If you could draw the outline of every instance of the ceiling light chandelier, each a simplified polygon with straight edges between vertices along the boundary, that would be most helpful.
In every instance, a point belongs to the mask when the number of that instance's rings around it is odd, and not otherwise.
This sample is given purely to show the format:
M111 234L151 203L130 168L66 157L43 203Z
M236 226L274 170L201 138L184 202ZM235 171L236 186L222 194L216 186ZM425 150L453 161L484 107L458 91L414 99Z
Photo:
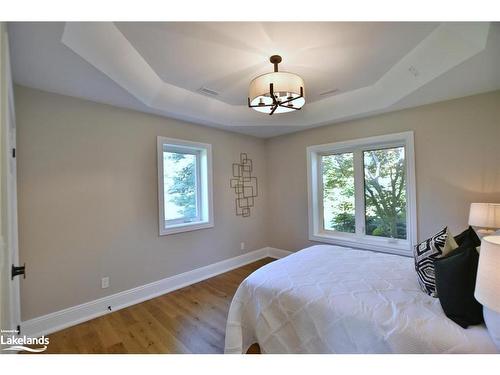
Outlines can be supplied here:
M275 113L284 113L299 110L305 105L304 90L304 82L302 78L295 74L287 72L278 72L278 65L282 60L281 56L277 55L270 56L270 61L274 66L274 72L261 75L251 81L249 88L248 106L259 112L267 113L272 116Z

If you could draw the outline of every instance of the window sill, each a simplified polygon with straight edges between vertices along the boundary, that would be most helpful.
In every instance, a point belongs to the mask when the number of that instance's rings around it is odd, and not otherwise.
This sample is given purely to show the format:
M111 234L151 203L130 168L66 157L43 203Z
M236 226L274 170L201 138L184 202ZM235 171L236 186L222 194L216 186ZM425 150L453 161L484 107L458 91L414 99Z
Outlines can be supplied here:
M400 241L400 243L390 243L389 239L381 238L373 238L335 235L327 233L316 233L311 235L310 233L309 240L319 242L358 249L375 251L400 255L409 257L413 257L413 247L406 241Z
M171 225L166 228L160 229L160 236L173 234L192 231L197 230L210 228L214 227L213 222L205 221L199 222L194 222Z

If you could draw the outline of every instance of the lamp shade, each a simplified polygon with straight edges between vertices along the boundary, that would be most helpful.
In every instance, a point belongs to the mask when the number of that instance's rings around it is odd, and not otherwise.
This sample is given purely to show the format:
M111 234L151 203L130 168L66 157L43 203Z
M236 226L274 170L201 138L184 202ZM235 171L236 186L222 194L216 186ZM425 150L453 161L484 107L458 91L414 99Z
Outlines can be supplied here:
M250 83L249 90L249 97L252 108L260 112L268 113L271 111L271 107L257 106L261 103L269 105L273 103L270 93L270 84L273 84L275 96L277 95L278 100L283 102L291 98L298 98L292 102L295 108L301 108L305 103L305 99L299 95L301 95L301 88L304 89L304 82L302 78L295 74L287 72L271 72L257 77ZM275 113L283 113L293 111L295 110L292 108L283 107L278 107L275 111Z
M471 203L469 217L469 225L485 228L500 228L500 204L488 203Z
M487 236L482 239L478 268L474 297L482 304L488 308L495 311L500 312L500 236Z

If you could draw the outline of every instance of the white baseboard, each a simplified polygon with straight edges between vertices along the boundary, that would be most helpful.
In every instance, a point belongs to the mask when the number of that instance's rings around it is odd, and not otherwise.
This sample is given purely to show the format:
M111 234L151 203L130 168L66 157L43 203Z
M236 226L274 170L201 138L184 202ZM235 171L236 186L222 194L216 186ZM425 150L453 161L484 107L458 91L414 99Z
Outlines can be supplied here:
M291 254L292 252L285 250L280 249L276 248L269 247L265 248L267 249L268 257L274 258L275 259L279 259L287 256Z
M235 257L173 276L151 283L105 297L25 321L21 323L21 334L31 337L40 337L112 312L176 290L231 270L267 257L278 259L287 256L290 252L276 248L266 247Z

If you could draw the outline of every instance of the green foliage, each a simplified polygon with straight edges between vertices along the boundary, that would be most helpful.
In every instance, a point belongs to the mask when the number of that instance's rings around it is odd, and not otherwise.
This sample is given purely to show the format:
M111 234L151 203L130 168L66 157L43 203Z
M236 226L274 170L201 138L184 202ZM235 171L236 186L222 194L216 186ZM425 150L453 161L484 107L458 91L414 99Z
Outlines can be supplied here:
M330 224L331 228L337 231L355 233L354 196L354 181L353 154L349 153L332 155L323 157L323 179L325 200L330 206L324 210L330 209L334 214Z
M177 212L184 217L189 218L196 217L196 189L195 162L184 162L180 165L181 161L186 160L186 155L178 153L168 153L168 160L173 163L174 168L184 164L184 165L173 177L173 181L167 193L171 196L170 201L179 207L181 209Z
M334 216L332 220L332 227L337 231L353 233L355 232L355 217L353 214L343 211L345 212L341 212Z
M402 146L397 148L368 151L363 152L365 179L365 221L366 233L370 235L406 239L406 183L404 149ZM330 224L333 229L344 232L355 232L354 185L353 154L348 152L343 154L323 156L323 178L325 205L325 211L329 210L333 215Z
M402 147L388 149L369 151L364 151L365 179L365 200L367 221L366 224L366 233L377 236L390 237L402 239L406 239L406 182L404 148Z
M342 189L341 194L350 197L354 197L354 185L350 180L354 177L353 160L353 155L349 153L332 155L323 158L323 167L326 178L324 181L324 185L325 189L330 190L336 188Z

